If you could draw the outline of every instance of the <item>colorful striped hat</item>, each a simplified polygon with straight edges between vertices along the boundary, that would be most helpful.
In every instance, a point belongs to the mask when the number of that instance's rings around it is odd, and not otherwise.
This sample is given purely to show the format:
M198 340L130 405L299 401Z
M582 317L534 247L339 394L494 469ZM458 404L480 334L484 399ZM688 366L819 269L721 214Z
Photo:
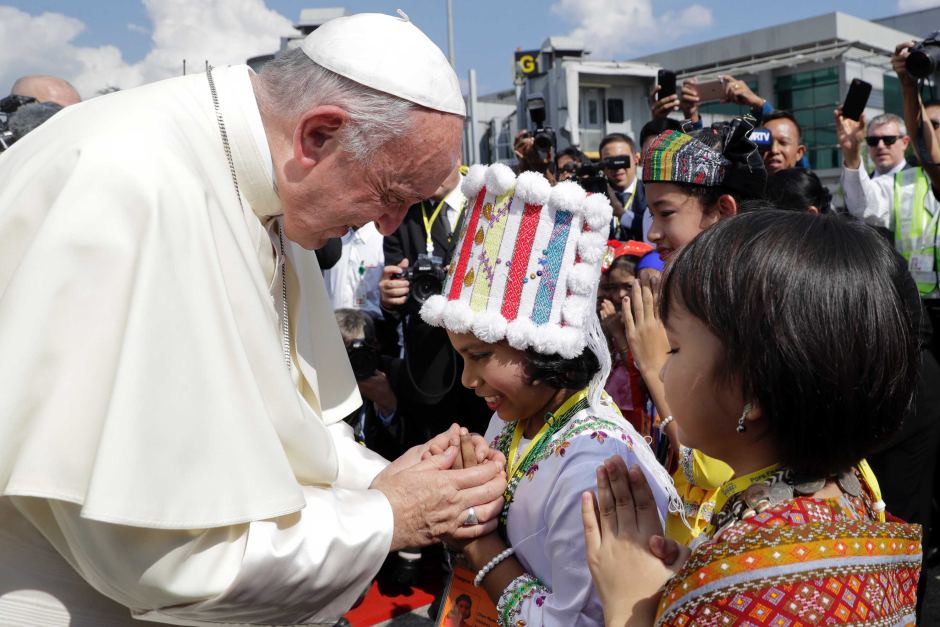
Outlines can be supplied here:
M527 171L517 176L503 163L489 166L472 166L461 189L472 205L459 238L442 295L433 296L422 306L421 315L426 322L459 333L470 332L489 344L503 340L519 350L532 349L542 354L574 358L590 345L600 359L607 353L596 314L596 295L612 212L606 194L588 194L572 180L553 186L540 174Z
M720 186L724 180L730 161L721 154L688 134L675 130L668 130L661 133L653 139L643 155L643 168L642 179L644 183L666 182L681 183L710 187Z

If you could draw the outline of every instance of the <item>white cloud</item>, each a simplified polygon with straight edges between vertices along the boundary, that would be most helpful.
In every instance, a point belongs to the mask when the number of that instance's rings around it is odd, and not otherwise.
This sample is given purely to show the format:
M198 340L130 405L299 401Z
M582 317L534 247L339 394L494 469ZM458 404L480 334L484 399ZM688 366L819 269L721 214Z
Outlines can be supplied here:
M183 58L187 60L187 67L201 70L205 60L215 65L242 63L249 57L272 52L278 48L280 36L294 33L289 19L265 6L264 0L142 0L152 25L150 30L139 26L152 37L152 48L142 61L131 64L124 60L119 49L110 45L96 47L78 46L73 41L86 27L80 20L57 13L30 14L10 6L0 6L0 91L5 95L16 78L26 74L43 73L62 77L70 81L85 98L108 86L126 88L181 74Z
M898 0L897 5L897 9L898 13L903 13L912 12L935 7L940 6L940 0Z
M128 23L127 28L129 31L141 34L148 35L150 34L150 30L145 27L138 24L132 23Z
M674 40L691 31L711 26L713 22L711 10L699 4L693 4L679 11L669 11L658 16L653 13L652 0L559 0L551 7L554 13L566 17L576 25L570 36L583 42L597 59L619 55L642 52L643 45Z

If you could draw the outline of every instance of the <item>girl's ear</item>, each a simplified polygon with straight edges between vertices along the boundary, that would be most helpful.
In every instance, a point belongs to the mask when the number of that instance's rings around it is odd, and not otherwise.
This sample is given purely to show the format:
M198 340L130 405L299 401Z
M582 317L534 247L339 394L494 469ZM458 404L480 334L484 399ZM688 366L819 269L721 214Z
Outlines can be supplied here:
M732 217L738 213L738 207L735 198L729 194L723 194L718 198L717 205L721 218Z

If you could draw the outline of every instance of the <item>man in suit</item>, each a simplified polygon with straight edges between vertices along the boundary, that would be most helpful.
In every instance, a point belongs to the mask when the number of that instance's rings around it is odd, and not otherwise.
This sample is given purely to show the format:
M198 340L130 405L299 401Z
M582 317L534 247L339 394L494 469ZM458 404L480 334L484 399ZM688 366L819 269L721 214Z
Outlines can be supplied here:
M473 432L484 433L491 414L483 401L461 385L462 361L453 349L445 332L423 322L416 312L419 305L409 298L411 287L409 282L400 276L404 269L414 265L420 254L437 258L443 267L451 261L466 202L459 188L463 177L457 168L444 182L432 197L412 206L397 230L385 238L384 251L386 264L380 284L380 300L385 318L401 324L403 347L402 371L397 393L411 423L406 430L410 437L420 438L423 432L437 432L438 426L456 422Z

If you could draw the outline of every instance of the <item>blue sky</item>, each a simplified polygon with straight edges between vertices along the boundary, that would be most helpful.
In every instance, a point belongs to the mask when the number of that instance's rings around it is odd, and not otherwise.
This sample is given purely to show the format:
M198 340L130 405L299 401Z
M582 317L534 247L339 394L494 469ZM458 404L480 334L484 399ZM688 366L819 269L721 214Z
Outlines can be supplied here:
M329 2L294 0L102 0L81 2L73 0L0 0L0 93L7 93L14 78L21 74L39 72L57 74L74 81L84 95L108 84L126 87L171 75L183 56L200 68L205 57L215 64L238 62L246 56L276 50L279 33L297 19L302 8L316 6L344 6L353 12L372 11L391 13L400 7L446 51L446 0L352 0ZM921 7L940 4L940 0L799 0L754 3L755 11L742 11L743 2L708 0L454 0L457 70L463 80L471 67L477 70L479 92L486 93L511 86L512 51L538 47L548 35L575 33L587 39L595 58L627 59L663 50L838 10L865 18L878 18Z

